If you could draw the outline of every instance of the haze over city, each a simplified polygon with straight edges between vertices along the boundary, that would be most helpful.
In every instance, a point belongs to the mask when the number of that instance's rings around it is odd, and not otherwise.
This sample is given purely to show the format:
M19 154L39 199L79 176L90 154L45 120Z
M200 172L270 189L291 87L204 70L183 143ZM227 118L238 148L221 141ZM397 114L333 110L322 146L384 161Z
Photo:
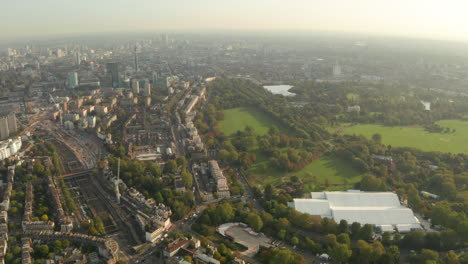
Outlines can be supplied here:
M465 1L399 0L390 1L372 0L171 0L4 0L1 6L0 25L0 264L326 264L468 264L468 15Z
M440 1L436 0L389 1L377 0L355 0L351 1L335 0L326 1L312 0L251 0L229 1L203 0L199 1L183 0L168 1L138 0L134 1L126 0L102 0L98 1L86 0L79 1L43 0L26 0L22 1L3 1L0 27L1 39L9 39L21 37L29 37L75 35L93 33L157 31L304 31L322 31L392 35L408 37L418 37L434 39L459 40L468 41L468 18L465 12L468 8L468 2L461 0Z

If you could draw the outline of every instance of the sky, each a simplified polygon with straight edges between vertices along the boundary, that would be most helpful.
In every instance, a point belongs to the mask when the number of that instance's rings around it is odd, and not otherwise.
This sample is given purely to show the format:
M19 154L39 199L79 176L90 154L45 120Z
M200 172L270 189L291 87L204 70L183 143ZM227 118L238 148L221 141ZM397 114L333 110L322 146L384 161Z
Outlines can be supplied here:
M436 39L468 41L468 1L462 0L0 0L2 11L0 15L0 38L9 39L43 36L76 35L92 33L134 32L153 31L197 31L201 30L232 31L246 30L251 31L323 31L388 35L407 37L418 37Z

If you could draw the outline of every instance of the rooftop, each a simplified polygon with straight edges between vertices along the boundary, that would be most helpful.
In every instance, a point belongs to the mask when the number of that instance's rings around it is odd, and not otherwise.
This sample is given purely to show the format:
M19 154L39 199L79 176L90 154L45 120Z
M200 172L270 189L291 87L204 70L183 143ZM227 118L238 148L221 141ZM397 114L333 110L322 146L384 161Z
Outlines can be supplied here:
M390 192L363 192L354 190L350 190L345 192L315 192L311 193L311 199L296 199L288 205L301 212L333 219L337 222L345 219L348 223L357 222L364 224L371 224L379 226L390 225L398 227L398 225L408 225L414 228L419 228L419 221L413 214L412 210L401 205L397 195Z

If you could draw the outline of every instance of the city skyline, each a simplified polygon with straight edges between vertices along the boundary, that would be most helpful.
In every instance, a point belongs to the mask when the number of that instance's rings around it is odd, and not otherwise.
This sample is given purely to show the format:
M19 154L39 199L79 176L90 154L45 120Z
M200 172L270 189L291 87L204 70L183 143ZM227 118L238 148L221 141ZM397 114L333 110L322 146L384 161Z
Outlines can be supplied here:
M196 1L183 0L158 2L146 0L132 1L113 1L103 0L95 3L89 0L80 1L80 5L71 5L71 1L59 1L55 0L35 1L28 0L20 2L5 2L2 7L10 11L4 13L0 29L3 33L0 39L9 40L21 38L88 34L110 32L175 31L222 31L226 32L239 31L317 31L393 35L395 36L468 41L468 20L463 13L468 4L458 0L446 1L428 1L416 0L411 2L400 0L390 2L365 0L351 1L334 0L325 2L317 1L294 0L287 3L278 0L268 1L259 0L231 2L223 2L210 0Z

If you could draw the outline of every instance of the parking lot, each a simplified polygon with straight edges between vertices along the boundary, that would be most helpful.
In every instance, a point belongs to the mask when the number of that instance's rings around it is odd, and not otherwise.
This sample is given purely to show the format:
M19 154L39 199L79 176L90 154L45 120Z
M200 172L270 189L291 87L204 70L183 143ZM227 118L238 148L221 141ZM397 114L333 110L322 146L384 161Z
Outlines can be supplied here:
M239 226L234 226L230 228L224 233L234 238L234 241L238 243L247 247L247 251L243 252L246 256L253 257L257 253L259 246L271 247L270 246L271 239L262 234L254 235L247 232L245 227Z

